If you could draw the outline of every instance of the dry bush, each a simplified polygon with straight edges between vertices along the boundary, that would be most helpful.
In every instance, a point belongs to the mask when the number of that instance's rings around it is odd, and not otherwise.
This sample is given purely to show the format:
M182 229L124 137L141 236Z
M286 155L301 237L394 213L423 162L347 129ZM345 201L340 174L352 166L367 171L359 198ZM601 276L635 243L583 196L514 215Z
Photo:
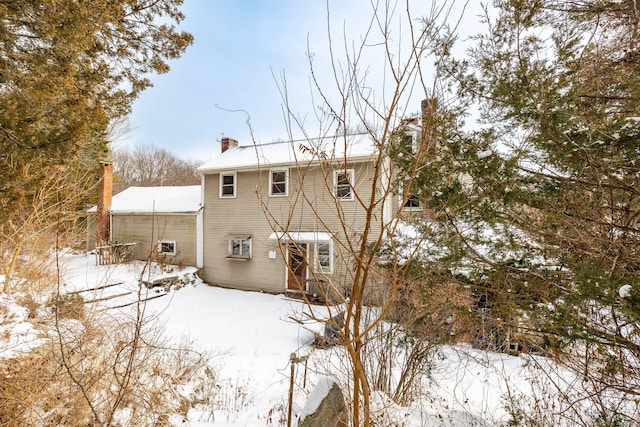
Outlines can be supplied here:
M47 301L46 306L50 311L56 314L59 318L74 319L82 320L85 316L84 304L84 300L78 293L70 293L68 294L54 294Z
M385 317L386 322L375 322L381 315L380 309L370 309L366 310L368 320L364 323L375 325L367 334L362 357L372 390L383 393L396 404L408 405L422 394L421 388L424 380L430 379L435 359L438 355L438 349L441 344L463 341L468 342L475 327L470 312L474 305L474 301L468 290L448 273L421 268L417 269L405 265L406 270L388 277L396 277L394 286L390 287L387 295L382 294L380 307L391 306ZM397 296L390 293L394 287L398 289Z
M61 377L62 371L60 366L55 363L46 349L42 348L34 352L11 359L4 360L0 367L0 426L7 427L30 425L60 425L62 420L55 416L55 408L64 407L73 399L69 389L64 393L62 388L58 389L54 386ZM82 417L76 417L77 422Z
M209 363L211 359L209 355L190 350L188 343L170 347L161 337L161 327L157 323L95 313L83 318L62 318L65 309L60 308L56 317L58 340L22 356L7 360L0 367L0 426L37 426L60 425L88 426L127 425L168 425L171 418L185 419L190 408L197 407L211 413L216 392L216 377Z
M129 425L164 425L176 414L186 417L188 410L194 405L209 405L215 386L215 376L209 365L209 356L189 349L188 345L170 346L162 339L160 326L156 322L143 320L139 317L124 321L118 316L95 315L81 325L72 323L61 325L61 339L54 354L57 361L63 366L69 382L81 390L87 406L91 409L95 424L109 425L116 421Z
M53 273L63 268L61 259L44 252L21 257L14 272L17 279L13 283L24 283L24 291L18 299L29 311L29 317L48 328L52 342L18 358L0 361L0 426L24 426L72 425L77 426L148 425L161 426L185 419L192 408L197 408L197 413L212 417L216 394L216 376L209 364L211 355L191 350L189 342L171 346L162 336L162 325L145 314L144 302L140 302L126 313L112 310L87 310L80 294L60 294L59 289L52 295L52 285L62 281ZM30 279L21 277L28 272Z
M44 280L52 261L51 251L59 248L77 246L79 241L85 237L81 230L80 224L85 216L83 198L87 196L93 187L93 177L72 168L63 168L46 179L31 200L12 213L0 226L0 269L7 279L3 287L3 292L32 290L35 286L45 283L56 283ZM28 280L19 281L14 285L13 276Z
M55 283L55 275L52 274L53 258L47 253L40 253L30 253L19 258L15 264L15 268L13 272L13 277L11 291L16 293L29 294L33 296L52 293L52 284Z
M32 319L36 317L38 310L40 306L34 299L32 295L28 294L25 294L17 296L16 301L18 304L24 307L28 310L28 319Z
M474 306L475 301L469 290L448 274L440 272L431 272L420 277L405 279L400 286L399 295L389 315L389 319L395 323L401 324L417 337L433 343L467 342L476 327L470 313Z

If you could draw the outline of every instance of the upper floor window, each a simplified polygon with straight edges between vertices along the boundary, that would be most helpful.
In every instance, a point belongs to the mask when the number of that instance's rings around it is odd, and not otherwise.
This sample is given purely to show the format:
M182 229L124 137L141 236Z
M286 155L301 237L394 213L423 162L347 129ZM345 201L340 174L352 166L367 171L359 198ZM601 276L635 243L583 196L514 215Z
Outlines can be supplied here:
M272 170L270 173L270 196L286 196L288 193L288 169L283 169L281 170Z
M354 180L354 169L346 169L348 170L334 171L334 181L335 195L337 199L344 200L353 200L354 198L353 184Z
M236 197L236 173L220 173L220 197Z
M418 136L418 132L416 131L409 131L408 134L408 146L410 149L411 153L416 154L419 150L420 141Z

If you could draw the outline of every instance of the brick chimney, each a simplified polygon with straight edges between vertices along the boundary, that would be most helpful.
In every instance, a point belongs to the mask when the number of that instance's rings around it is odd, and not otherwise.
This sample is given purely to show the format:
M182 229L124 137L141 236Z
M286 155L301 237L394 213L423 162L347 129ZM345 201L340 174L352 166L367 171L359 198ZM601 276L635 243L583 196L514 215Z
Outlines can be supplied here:
M433 137L432 126L434 118L434 113L437 107L437 102L435 98L428 98L421 101L421 114L422 136L422 143L426 144L427 148L431 149L435 146L436 142Z
M108 244L110 239L110 224L109 211L112 203L113 183L113 167L111 163L101 161L100 166L98 188L98 199L96 217L96 245L98 246Z
M232 138L227 137L223 137L221 140L221 152L223 153L232 147L237 147L238 145L238 141Z
M421 116L423 129L426 130L430 125L432 119L432 115L435 108L435 99L425 99L421 101Z

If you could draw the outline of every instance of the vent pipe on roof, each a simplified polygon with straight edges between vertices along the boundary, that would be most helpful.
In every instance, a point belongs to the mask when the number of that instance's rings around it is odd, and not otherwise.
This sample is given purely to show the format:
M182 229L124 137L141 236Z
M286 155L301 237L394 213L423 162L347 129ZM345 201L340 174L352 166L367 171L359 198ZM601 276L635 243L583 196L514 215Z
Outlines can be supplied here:
M100 165L98 188L98 199L96 217L96 245L100 246L108 244L110 239L110 225L109 212L112 203L113 187L113 164L106 162L102 162Z
M221 140L221 152L223 153L232 147L237 147L238 145L238 141L232 138L227 137L223 137Z

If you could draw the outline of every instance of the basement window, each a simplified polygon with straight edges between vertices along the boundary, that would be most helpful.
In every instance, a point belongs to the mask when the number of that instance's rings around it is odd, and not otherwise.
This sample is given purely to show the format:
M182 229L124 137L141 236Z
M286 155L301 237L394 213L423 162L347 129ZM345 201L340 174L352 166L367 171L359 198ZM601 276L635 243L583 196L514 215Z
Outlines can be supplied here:
M176 255L176 241L175 241L162 240L158 242L158 252L162 254L171 255Z

